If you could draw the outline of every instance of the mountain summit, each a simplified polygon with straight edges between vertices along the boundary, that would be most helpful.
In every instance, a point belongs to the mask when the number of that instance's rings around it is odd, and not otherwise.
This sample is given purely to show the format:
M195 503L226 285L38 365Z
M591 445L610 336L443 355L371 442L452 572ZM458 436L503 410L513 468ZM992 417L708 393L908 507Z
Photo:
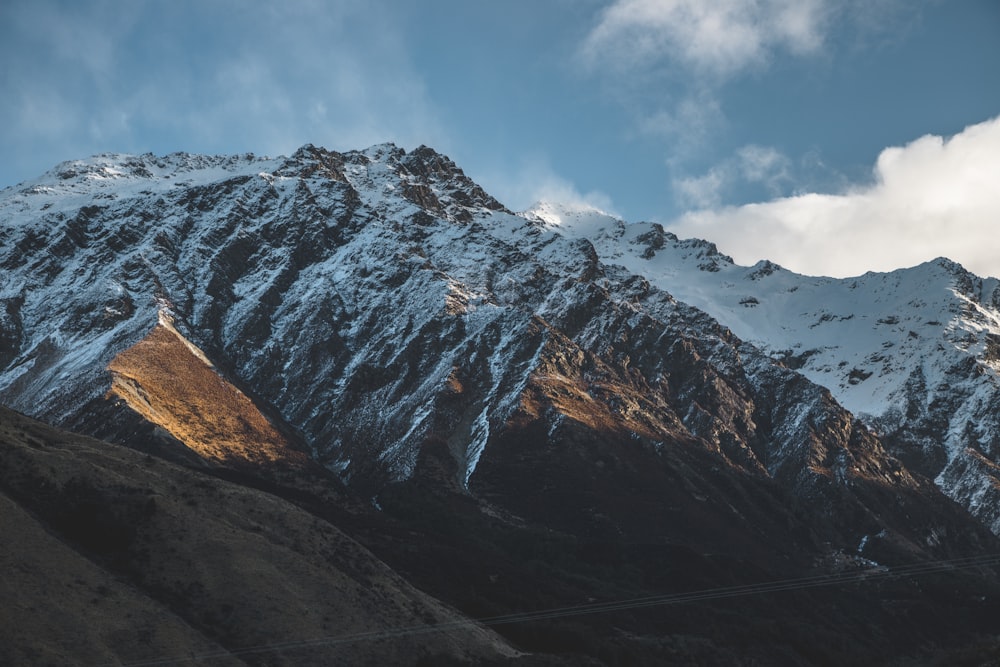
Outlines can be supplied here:
M539 605L577 604L590 583L599 596L638 597L693 581L703 587L995 553L1000 526L997 363L1000 320L996 280L980 280L949 261L846 281L800 277L770 263L739 267L707 241L678 239L656 224L627 224L599 212L546 204L516 215L470 180L451 160L424 146L410 152L387 144L342 154L307 145L288 158L106 155L60 165L37 180L0 192L0 403L44 421L155 454L211 475L251 479L331 520L318 479L357 500L347 523L395 522L387 532L357 527L357 537L391 565L406 567L417 586L474 615L506 613L536 594ZM911 610L953 610L952 619L939 628L925 616L905 628L890 621L899 605L873 590L823 597L843 610L822 618L809 591L797 597L808 633L825 624L828 641L876 622L887 633L839 653L842 659L887 658L935 627L929 651L950 645L941 627L973 634L995 598L968 605L968 587L996 585L996 573L986 570L927 596L892 589ZM822 663L796 641L762 638L760 625L726 638L726 610L707 606L686 620L664 611L676 628L664 635L640 618L601 628L603 647L624 646L622 655L663 661L692 637L708 637L698 650L723 664L740 647L766 664ZM542 637L512 630L512 640L531 650L556 650ZM748 604L762 618L800 618L756 599ZM469 576L474 585L439 574L442 564Z

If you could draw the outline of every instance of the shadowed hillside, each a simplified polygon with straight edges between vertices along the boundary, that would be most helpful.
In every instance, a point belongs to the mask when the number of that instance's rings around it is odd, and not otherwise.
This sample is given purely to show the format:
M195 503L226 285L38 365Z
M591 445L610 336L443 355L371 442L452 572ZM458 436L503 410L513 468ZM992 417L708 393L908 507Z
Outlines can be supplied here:
M463 622L460 615L413 588L359 544L333 526L271 495L193 472L125 448L55 430L0 407L0 522L4 537L0 542L0 665L157 664L186 663L191 656L211 656L212 665L414 664L424 661L502 662L517 653L491 632ZM394 638L381 631L454 622L460 622L446 632ZM338 638L375 633L358 641L338 642Z

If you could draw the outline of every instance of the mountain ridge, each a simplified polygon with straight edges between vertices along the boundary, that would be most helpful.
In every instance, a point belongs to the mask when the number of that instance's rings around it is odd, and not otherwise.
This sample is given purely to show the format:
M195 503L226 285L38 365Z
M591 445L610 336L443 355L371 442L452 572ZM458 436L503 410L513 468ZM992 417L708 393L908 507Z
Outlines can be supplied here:
M275 329L288 302L319 302L321 315L355 322L354 336L363 325L341 295L316 297L317 283L360 304L373 293L387 309L386 298L401 280L414 293L427 294L408 318L423 318L424 333L410 331L410 344L433 345L428 328L449 327L452 336L491 337L490 330L512 326L526 332L532 311L545 321L560 310L564 287L572 289L601 275L600 259L623 259L623 250L608 247L612 235L640 243L627 246L638 260L655 263L668 246L682 251L681 261L668 260L668 269L696 262L697 270L686 275L717 277L738 270L752 286L779 278L799 282L784 290L789 293L800 291L803 281L767 262L747 270L737 267L708 241L671 239L655 226L626 226L620 221L586 214L592 228L580 234L580 214L574 227L548 222L537 212L514 216L470 181L450 160L423 146L409 153L389 143L342 155L307 145L288 158L264 159L249 156L207 158L179 153L169 157L106 155L64 164L49 172L48 179L56 178L71 191L88 185L105 192L117 179L138 180L147 189L125 189L120 195L128 200L150 201L148 180L152 174L159 187L185 192L177 202L186 212L172 234L199 233L198 244L167 238L164 224L130 262L117 257L118 274L141 274L160 307L179 312L179 321L189 320L190 333L222 352L221 357L235 360L236 375L245 377L251 363L260 375L262 354L275 350ZM481 389L482 413L471 420L465 476L466 485L492 427L486 413L507 414L516 406L517 386L524 386L509 375L510 363L495 355L488 365L488 375L499 376ZM135 309L133 292L104 271L111 294L97 302L104 307L97 322L110 330L97 342L109 350L107 335L123 333L118 321L136 318L152 319L151 309ZM793 351L802 344L788 339L772 343L756 339L756 344L834 392L835 397L852 404L850 391L841 391L812 370L822 350ZM399 472L411 467L415 451L403 443L420 434L424 409L416 405L401 415L410 425L395 431L398 444L386 447L380 458L395 461ZM265 206L280 191L290 200L292 224L247 226L255 218L251 205ZM85 251L89 243L78 229L97 213L89 206L78 210L61 240L49 249L54 254L72 252L71 244ZM725 310L675 279L674 283L647 270L647 274L691 302L700 303L719 317L735 311L734 307ZM346 361L347 369L333 385L345 390L343 402L350 403L352 364L365 370L371 341ZM303 341L313 357L326 358L329 365L343 350L330 349L352 333L350 329L324 341ZM297 429L311 430L304 406L283 405L278 397L278 408ZM506 271L503 261L492 260L484 274L480 265L468 265L469 258L497 253L518 258L521 263ZM196 264L207 262L209 268L197 287L206 297L194 298L191 282L176 271L197 272ZM231 205L200 183L218 177L220 168L226 177L219 183L225 196L240 190L239 199ZM422 375L443 382L455 364L426 362ZM151 210L127 210L143 228L165 204L162 191ZM6 207L52 193L37 183L20 191ZM59 346L62 327L34 346L34 367L50 346ZM870 372L853 364L847 376L852 390L870 377ZM748 340L755 341L754 331L730 316L728 325ZM740 296L739 306L755 315L769 306L746 301L757 297ZM514 340L523 334L505 334L490 344L495 348L516 347ZM23 291L6 299L8 313L22 311ZM183 187L171 182L176 174L201 174ZM525 293L531 279L549 284L534 296ZM30 372L3 383L18 393ZM284 365L314 366L316 361L295 359L284 355ZM321 329L316 315L291 315L312 322L304 331ZM821 325L833 318L853 319L853 315L824 313L817 318ZM353 234L351 256L338 244L345 234ZM381 338L383 355L395 347L391 335ZM438 389L423 381L417 391L428 397ZM32 397L35 412L61 422L60 416L38 410L38 396ZM69 330L93 328L93 311L89 324L66 323ZM128 338L136 341L148 324L133 328ZM185 270L176 264L185 251L191 255ZM110 252L119 248L111 237L123 234L119 229L107 239ZM215 205L221 203L226 211L220 227ZM397 351L379 363L400 364ZM54 217L47 201L42 205L43 219ZM330 438L333 434L323 430L310 432L311 437ZM814 287L833 284L827 279L810 279ZM276 229L286 229L285 237L267 238ZM506 398L500 390L513 381L515 386ZM517 352L529 360L540 349ZM17 252L7 255L5 267L17 260ZM440 310L445 303L443 318L425 317ZM213 223L211 227L198 226L195 217ZM532 266L533 276L526 281L525 266ZM327 206L320 203L320 192L331 200ZM444 226L425 216L429 213L444 221ZM18 329L4 327L8 337L13 337ZM596 344L595 334L587 334L590 347ZM450 247L463 245L461 253L450 253ZM561 275L578 282L560 284ZM323 261L315 248L332 256ZM612 303L629 304L627 295ZM42 276L56 269L41 266ZM786 343L793 352L780 356ZM778 317L778 322L793 322L791 317ZM677 318L675 313L664 313L663 319ZM104 364L89 373L102 374ZM254 249L254 242L264 243L264 249ZM3 292L12 293L9 279ZM380 249L394 247L392 256ZM639 262L634 259L628 267L634 270ZM565 235L578 239L566 244ZM57 280L71 271L60 270ZM593 292L587 299L604 298ZM400 197L385 197L398 190ZM305 220L320 222L313 228ZM893 315L884 319L891 327Z
M889 441L893 453L936 481L948 495L972 510L997 533L1000 529L998 478L988 463L996 463L1000 454L996 416L1000 391L1000 358L996 352L1000 334L1000 279L976 277L951 260L942 257L911 268L841 279L797 275L765 260L752 267L740 267L705 241L678 239L655 224L641 223L630 225L598 211L546 204L528 212L570 236L591 239L603 261L621 263L680 298L707 311L740 336L832 392L836 399Z

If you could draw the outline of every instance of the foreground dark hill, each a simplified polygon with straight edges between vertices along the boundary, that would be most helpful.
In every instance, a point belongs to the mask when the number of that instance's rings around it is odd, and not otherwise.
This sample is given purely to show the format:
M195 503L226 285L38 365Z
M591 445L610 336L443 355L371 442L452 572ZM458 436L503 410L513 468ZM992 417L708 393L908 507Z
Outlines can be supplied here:
M701 664L882 664L988 642L995 631L997 576L988 559L1000 551L996 537L924 476L889 453L881 440L825 390L641 276L602 261L589 240L569 238L537 218L513 215L446 158L425 147L408 153L390 145L342 154L307 146L288 159L106 156L61 165L34 183L4 192L0 207L0 299L0 401L37 417L183 464L210 489L222 479L284 499L270 520L298 511L355 539L418 588L477 618L771 582L857 574L847 585L747 596L698 597L689 604L553 617L496 626L519 651L615 664L691 661ZM921 577L861 577L864 573L904 571L912 563L939 563ZM45 502L45 493L18 486L18 503ZM296 588L265 575L260 590ZM245 632L263 643L277 636L255 626ZM200 610L197 590L177 596ZM233 564L233 582L246 568L230 553Z
M821 664L979 664L998 648L992 637L1000 589L988 560L924 561L917 567L872 568L844 554L803 566L819 553L809 539L790 543L789 533L809 533L796 513L780 506L781 492L771 488L773 518L739 528L719 525L717 503L682 486L695 483L705 492L717 476L695 477L657 495L665 505L674 539L634 539L566 525L575 507L554 505L530 520L497 516L496 508L414 481L392 486L382 513L357 503L333 481L259 467L256 475L229 468L195 471L123 447L56 430L5 409L0 411L0 499L4 532L0 660L9 665L150 664L485 664L508 665L621 664L777 665ZM506 642L415 589L372 553L377 552L410 580L506 634ZM757 532L789 552L767 565L747 544L760 545ZM635 491L616 502L595 503L609 514L596 525L607 529L618 508L648 494ZM663 518L663 511L648 503L649 512L633 522L649 526ZM593 441L578 432L577 445Z
M2 523L0 597L0 663L7 665L216 664L321 665L334 664L436 664L450 660L504 664L517 653L502 640L409 585L362 546L331 525L270 494L180 468L166 461L117 446L54 429L0 408L0 519ZM450 630L413 637L393 637L383 631L450 623Z

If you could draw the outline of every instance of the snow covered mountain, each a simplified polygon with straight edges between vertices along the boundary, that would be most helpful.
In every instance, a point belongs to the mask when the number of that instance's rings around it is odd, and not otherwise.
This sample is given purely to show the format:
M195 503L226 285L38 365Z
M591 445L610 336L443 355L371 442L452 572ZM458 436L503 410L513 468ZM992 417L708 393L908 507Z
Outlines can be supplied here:
M0 400L56 423L79 423L82 407L107 392L107 364L152 329L161 311L173 313L195 340L218 352L224 367L247 382L308 440L314 455L349 478L362 470L393 480L412 474L422 437L436 428L434 404L463 371L473 374L474 408L448 436L467 486L491 433L515 411L528 378L541 360L545 326L575 308L581 283L598 288L607 302L670 322L681 307L658 294L658 303L636 305L644 296L619 293L638 276L681 302L703 310L753 347L830 391L837 401L868 424L907 466L930 477L994 530L1000 532L1000 307L1000 281L979 278L944 259L906 270L842 280L799 276L768 262L740 268L706 241L678 239L653 223L628 224L599 212L547 203L515 216L466 178L449 160L424 147L410 154L388 144L343 156L306 146L291 158L105 155L60 165L37 180L3 192L1 204L4 277L0 287ZM606 345L606 323L593 323L575 336L586 350ZM775 474L781 468L782 454L772 452L754 461ZM422 359L414 351L451 340L448 352ZM698 430L689 413L680 412L688 428ZM473 347L484 357L468 368Z
M941 493L930 478L996 532L996 424L997 287L945 262L852 282L799 277L770 264L739 268L704 241L679 241L658 227L550 205L516 215L481 189L449 159L424 146L409 152L389 144L342 154L307 145L288 158L102 155L60 165L35 180L0 192L0 403L45 421L150 452L186 465L276 489L301 503L331 470L363 504L405 525L401 532L374 533L365 513L355 534L390 564L411 568L419 587L474 614L503 612L537 593L549 604L575 604L595 576L616 595L642 596L698 579L706 588L745 580L979 554L1000 548L996 537ZM831 616L811 597L794 612L811 638L820 629L836 637L894 617L899 602L860 592ZM948 623L967 629L992 613L993 597L970 603L965 590L993 586L993 573L941 592L898 591L915 608L955 608ZM908 646L932 626L942 639L945 626L921 622L901 625L841 655L848 662ZM768 634L737 639L713 630L711 646L753 645L765 664L780 664ZM636 658L664 660L677 646L617 637ZM727 611L708 610L670 621L722 629ZM506 583L484 608L482 591L501 577ZM760 618L786 618L787 611L759 603ZM469 588L446 574L451 567L480 582ZM817 661L790 646L799 663Z
M681 300L704 310L739 336L831 392L838 402L866 422L907 466L934 479L946 493L999 533L1000 525L1000 280L973 275L954 262L941 258L916 267L846 279L821 278L798 275L766 261L751 267L738 266L706 241L678 239L654 223L629 224L592 209L542 203L526 213L566 236L591 240L602 262L621 265Z
M314 458L373 489L412 475L427 436L442 434L459 468L455 481L467 488L491 437L520 411L531 388L543 393L563 415L589 420L579 402L593 401L600 378L570 389L577 377L543 371L556 346L569 346L636 370L672 404L648 406L644 388L611 412L621 427L654 440L681 430L705 439L737 464L776 476L801 476L815 453L808 444L817 424L827 421L824 393L784 369L793 369L832 391L839 401L886 435L915 470L934 473L947 490L997 528L989 469L1000 429L995 426L997 330L995 281L979 281L947 261L896 274L843 281L803 278L768 264L739 268L704 241L678 241L654 225L628 225L602 215L549 207L514 216L445 158L424 147L411 153L385 145L342 155L307 146L290 158L107 155L65 164L3 196L3 349L0 401L58 424L80 425L105 406L113 357L145 337L165 315L303 436ZM710 414L666 365L681 340L692 363L707 358L725 401L737 403L733 415ZM754 411L791 382L802 389L763 420ZM706 311L753 346L743 343L670 295ZM891 474L880 450L873 475Z

